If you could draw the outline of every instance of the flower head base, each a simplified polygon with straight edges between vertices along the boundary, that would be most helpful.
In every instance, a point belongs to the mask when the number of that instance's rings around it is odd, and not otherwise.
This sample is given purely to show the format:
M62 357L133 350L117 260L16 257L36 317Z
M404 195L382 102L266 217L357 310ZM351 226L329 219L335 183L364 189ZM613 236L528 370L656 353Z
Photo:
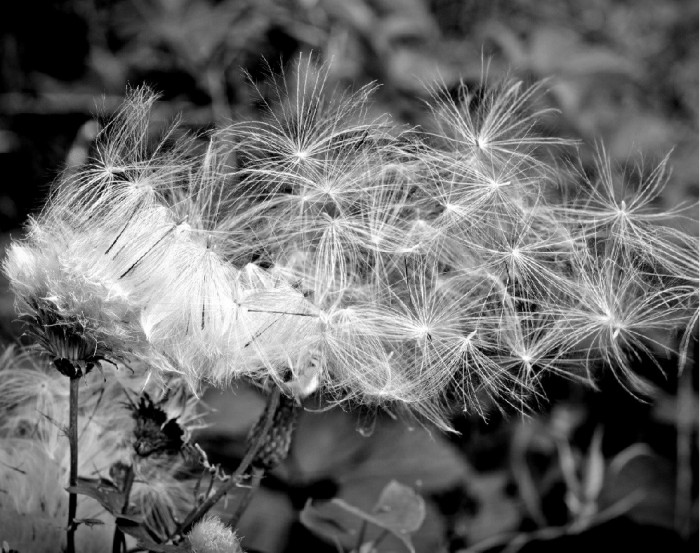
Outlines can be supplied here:
M104 348L100 348L96 339L86 330L85 325L75 318L71 320L63 319L57 311L56 306L49 301L37 299L32 306L34 315L29 315L25 321L28 325L28 333L34 337L37 343L53 356L53 363L61 374L70 378L80 377L88 373L94 365L107 358L109 352Z

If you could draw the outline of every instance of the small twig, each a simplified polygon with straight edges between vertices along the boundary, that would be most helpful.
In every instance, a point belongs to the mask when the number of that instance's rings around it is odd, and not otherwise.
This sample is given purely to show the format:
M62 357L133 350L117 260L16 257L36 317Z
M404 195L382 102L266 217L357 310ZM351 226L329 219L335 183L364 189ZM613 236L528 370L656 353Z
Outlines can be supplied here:
M213 488L216 481L216 476L214 473L210 473L210 479L205 495L204 493L204 498L210 497L209 496Z
M197 503L199 499L199 492L201 485L202 482L204 478L209 472L206 468L202 469L202 470L196 483L193 491L193 495L195 503Z
M238 523L244 512L245 512L251 501L255 491L257 490L264 475L264 469L257 467L253 467L250 486L246 490L237 507L236 510L228 522L228 526L232 528L236 528Z
M70 453L69 487L73 488L77 485L78 473L78 399L80 376L70 377L69 402L69 419L68 434ZM76 526L75 521L77 509L77 494L74 492L69 492L67 540L66 553L75 553L75 534Z
M355 544L353 551L357 551L359 552L364 540L366 533L368 523L366 520L362 520L360 529L358 533L358 537Z
M168 538L169 541L178 535L182 535L188 532L196 522L197 522L229 491L239 483L240 478L247 470L251 464L264 441L272 425L274 416L280 397L280 390L276 385L268 397L264 412L260 417L265 420L259 434L255 436L239 465L229 479L212 495L205 500L200 506L193 510Z
M373 546L376 548L389 534L389 530L385 529L383 529L381 533L373 540Z
M123 488L124 499L121 511L122 514L126 514L128 509L130 493L133 485L135 476L134 474L133 465L128 465ZM126 546L125 537L122 531L116 526L113 537L112 553L119 553L124 550Z

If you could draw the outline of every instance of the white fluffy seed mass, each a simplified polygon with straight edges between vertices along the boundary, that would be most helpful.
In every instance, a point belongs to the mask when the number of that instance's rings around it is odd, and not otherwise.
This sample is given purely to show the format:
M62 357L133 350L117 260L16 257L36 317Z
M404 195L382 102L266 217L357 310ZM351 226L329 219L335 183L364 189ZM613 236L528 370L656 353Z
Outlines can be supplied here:
M234 532L228 527L217 517L208 515L195 525L187 537L192 548L193 553L243 553L239 542Z
M173 125L154 146L149 143L149 111L156 97L146 89L135 90L97 140L94 160L56 186L44 210L29 227L27 239L12 246L3 267L22 309L29 314L48 307L83 331L97 358L136 354L158 369L181 373L193 386L226 385L238 378L274 383L299 396L319 391L330 402L404 408L446 429L455 408L483 412L484 405L522 409L538 394L545 373L591 381L600 370L610 371L632 391L646 388L634 369L640 354L686 352L698 310L697 240L669 224L683 209L661 212L652 205L667 181L666 159L651 173L616 173L601 150L595 178L559 165L568 141L537 134L536 88L510 82L479 95L463 84L455 96L435 89L429 101L433 119L423 129L408 129L383 116L371 119L371 86L352 94L328 89L328 70L315 68L310 60L299 63L291 77L275 79L260 95L267 112L257 121L235 123L198 138L186 137Z

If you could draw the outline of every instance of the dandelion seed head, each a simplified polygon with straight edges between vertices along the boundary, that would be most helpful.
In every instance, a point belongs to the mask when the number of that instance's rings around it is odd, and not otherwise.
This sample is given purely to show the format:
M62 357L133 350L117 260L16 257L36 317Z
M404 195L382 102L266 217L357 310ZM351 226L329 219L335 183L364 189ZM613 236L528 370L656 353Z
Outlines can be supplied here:
M486 183L490 188L494 189L498 189L512 185L510 181L504 181L497 179L487 179Z
M310 152L301 150L293 153L293 156L297 158L300 162L305 160L309 157L309 153Z

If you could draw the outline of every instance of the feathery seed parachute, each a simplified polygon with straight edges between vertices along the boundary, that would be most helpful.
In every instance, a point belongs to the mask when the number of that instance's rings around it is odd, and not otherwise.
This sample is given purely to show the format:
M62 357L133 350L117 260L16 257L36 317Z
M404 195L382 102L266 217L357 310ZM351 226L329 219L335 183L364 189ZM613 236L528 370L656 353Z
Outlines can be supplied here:
M617 183L602 151L599 157L599 181L580 179L573 200L561 200L562 171L553 160L552 149L571 145L535 132L539 114L530 107L538 89L512 82L483 95L473 109L471 91L463 85L456 99L435 90L430 102L435 125L427 129L408 129L370 113L371 86L352 94L327 90L326 73L300 62L293 85L277 80L263 120L233 124L200 137L183 137L176 123L154 145L149 138L149 115L156 96L144 88L135 90L99 135L91 162L56 185L43 211L29 222L26 237L13 243L4 264L21 311L31 322L39 342L53 354L85 365L136 358L161 371L179 373L196 389L205 384L225 385L238 378L274 382L298 397L318 392L332 401L401 406L445 428L454 405L481 412L486 398L522 410L546 373L592 381L599 366L610 370L633 391L643 391L646 383L631 370L631 360L646 353L672 350L671 333L688 332L697 316L697 241L663 223L677 211L662 214L651 207L666 181L665 161L636 188ZM65 349L68 334L81 338Z

